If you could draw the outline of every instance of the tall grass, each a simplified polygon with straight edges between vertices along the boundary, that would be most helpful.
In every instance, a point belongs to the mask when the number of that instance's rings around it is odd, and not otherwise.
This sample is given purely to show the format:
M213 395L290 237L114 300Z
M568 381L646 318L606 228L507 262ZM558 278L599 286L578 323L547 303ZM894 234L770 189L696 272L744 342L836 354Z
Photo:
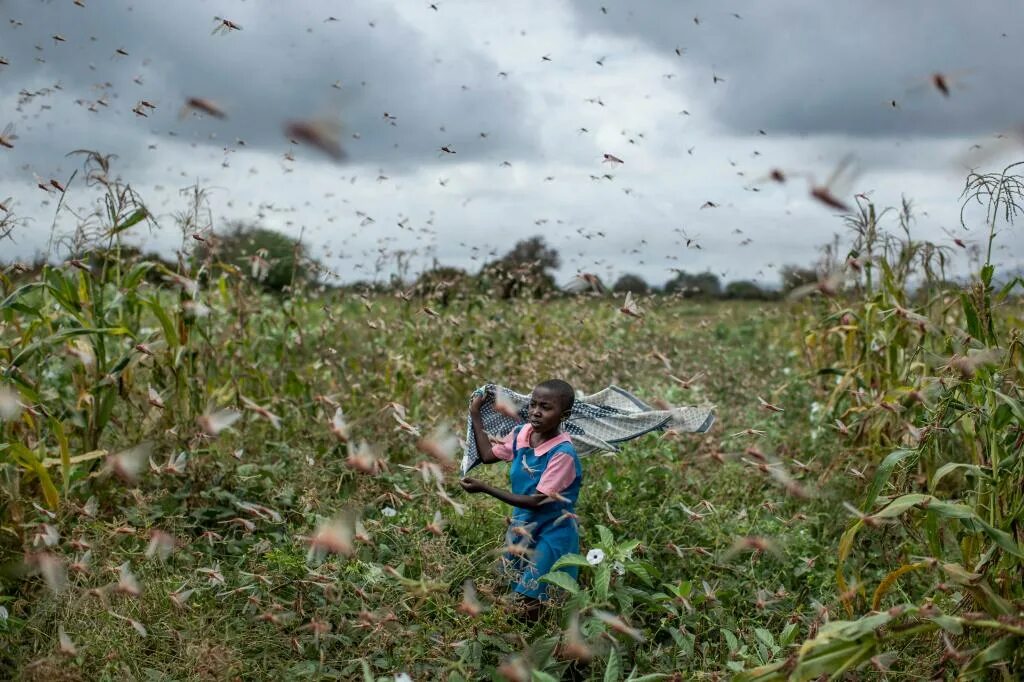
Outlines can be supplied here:
M98 202L70 237L57 241L66 259L27 276L10 267L0 280L0 482L0 672L29 679L178 678L388 679L405 670L416 679L557 679L571 658L588 659L591 679L837 678L856 669L1010 675L1020 664L1022 423L1019 309L1008 307L1016 282L996 291L990 263L963 292L939 286L954 252L912 239L910 206L889 214L863 201L850 221L854 248L829 268L851 267L848 292L827 300L771 305L704 303L657 297L642 300L643 321L618 313L619 302L598 296L538 302L487 300L471 293L439 303L430 297L319 290L296 279L285 297L267 294L252 275L216 256L217 230L200 187L192 187L176 220L183 246L176 266L145 260L121 240L153 221L140 196L112 176L108 158L88 154L82 173ZM492 568L508 511L495 502L457 494L453 464L435 455L462 427L468 394L491 380L522 389L557 375L588 392L612 382L671 403L716 402L720 422L702 437L650 436L613 457L588 457L579 513L585 549L602 548L605 558L594 566L578 555L563 560L581 566L578 582L554 574L561 597L535 628L520 622ZM976 177L966 198L993 197L1002 221L1014 192ZM463 584L473 583L482 611L466 606ZM762 409L758 397L785 407L781 412ZM848 515L840 501L860 500ZM894 217L897 237L883 228ZM500 481L503 470L480 473Z
M991 673L1009 680L1024 668L1022 654L1024 579L1024 394L1020 385L1023 362L1018 313L1000 315L1021 280L1013 279L996 291L991 249L1000 225L1009 228L1020 211L1024 185L1013 164L997 174L970 174L963 194L965 205L976 201L984 206L988 235L985 261L968 286L959 291L944 284L949 249L911 239L911 209L906 202L898 213L899 235L887 234L879 224L886 212L861 199L857 214L847 219L855 238L847 260L856 295L833 300L826 315L806 332L803 354L819 377L833 379L825 410L852 450L840 466L875 468L853 520L838 542L836 580L847 619L831 623L803 644L793 660L759 670L753 679L836 677L867 663L883 672L907 647L970 680ZM909 276L916 274L918 295L912 300Z

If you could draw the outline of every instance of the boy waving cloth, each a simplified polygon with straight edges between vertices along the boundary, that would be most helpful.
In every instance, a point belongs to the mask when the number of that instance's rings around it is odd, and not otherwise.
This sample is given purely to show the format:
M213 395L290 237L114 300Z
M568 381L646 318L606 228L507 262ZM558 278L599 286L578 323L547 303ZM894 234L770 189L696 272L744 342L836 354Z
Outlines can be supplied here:
M506 536L505 568L510 569L512 588L522 599L524 615L531 621L538 617L542 603L548 600L547 585L538 581L563 555L580 551L575 506L584 477L579 455L601 450L617 451L616 444L659 430L672 429L705 433L715 421L711 407L683 407L657 411L627 392L613 386L591 396L576 399L571 386L562 380L550 380L537 385L529 396L516 393L504 387L488 385L476 390L471 398L466 450L462 464L464 476L478 463L510 462L510 489L497 488L475 478L463 477L461 484L466 492L487 494L516 508ZM575 578L576 567L561 568ZM502 437L502 442L491 445L490 436Z
M673 430L679 432L705 433L714 423L714 406L681 406L665 410L652 407L623 389L613 385L591 395L577 398L573 401L569 416L562 422L562 430L568 434L577 454L581 457L599 451L619 452L617 445L655 431ZM531 400L531 394L521 394L502 386L488 384L475 390L470 399L471 403L478 396L485 396L479 411L485 432L496 438L503 439L519 425L528 421L528 407ZM474 433L472 415L467 416L466 444L462 461L463 477L481 461Z

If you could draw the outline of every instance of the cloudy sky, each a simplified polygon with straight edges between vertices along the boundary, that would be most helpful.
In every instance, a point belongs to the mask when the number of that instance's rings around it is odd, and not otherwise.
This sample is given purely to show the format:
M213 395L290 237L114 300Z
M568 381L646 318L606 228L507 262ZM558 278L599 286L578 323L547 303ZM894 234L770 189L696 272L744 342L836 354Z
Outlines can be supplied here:
M158 218L159 229L137 228L136 239L169 255L182 241L173 216L188 206L180 190L196 183L208 188L215 232L231 220L255 221L302 238L344 281L372 277L379 256L411 251L414 272L436 259L472 271L522 238L541 233L562 254L561 280L583 270L610 279L629 271L661 284L677 269L714 272L726 280L750 278L774 284L782 264L811 265L823 244L845 229L837 211L813 200L807 188L825 182L845 157L856 160L831 189L845 202L864 192L879 206L895 205L903 194L915 202L915 236L953 246L953 237L980 245L986 237L976 211L968 212L971 230L960 228L960 192L969 165L992 170L1024 157L1018 130L1024 125L1024 5L1017 0L799 1L522 0L503 3L468 0L235 1L0 0L0 128L13 124L13 149L0 147L0 199L20 221L11 241L0 242L0 260L27 259L47 248L52 229L67 234L97 198L78 180L69 186L64 209L36 183L69 178L81 160L66 153L83 148L117 155L113 170L138 191ZM286 121L336 121L346 158L339 162L284 135ZM1015 268L1024 262L1024 225L999 235L996 261ZM228 115L224 120L181 109L190 96L212 100ZM791 179L781 185L765 179L777 167ZM215 33L219 16L241 28ZM935 87L933 74L941 74L948 96Z

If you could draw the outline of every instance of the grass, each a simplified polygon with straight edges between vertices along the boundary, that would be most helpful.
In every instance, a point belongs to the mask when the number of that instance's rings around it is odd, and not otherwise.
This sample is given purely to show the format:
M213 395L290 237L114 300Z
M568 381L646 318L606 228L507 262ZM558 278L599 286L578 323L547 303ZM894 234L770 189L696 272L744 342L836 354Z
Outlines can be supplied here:
M941 677L1012 679L1021 662L1024 483L1021 315L1012 282L997 292L990 263L963 292L927 288L919 301L907 294L910 273L945 268L943 251L910 239L908 206L899 214L903 238L886 234L872 205L851 218L857 274L849 291L796 301L712 303L657 296L642 298L643 320L621 314L615 299L597 296L499 301L473 295L443 299L297 287L286 297L268 295L250 276L208 254L177 270L122 254L119 235L147 216L135 194L111 186L104 217L89 226L104 248L19 282L10 268L3 276L0 402L0 676L27 679L396 679L559 679L571 654L588 659L590 679L913 679ZM669 404L715 403L718 420L709 434L649 434L612 455L588 456L579 507L583 549L601 548L606 559L594 567L578 556L580 580L555 577L561 595L537 625L523 624L494 570L509 509L489 498L462 494L452 462L428 454L421 441L463 431L468 395L486 381L524 390L549 377L562 377L586 394L613 383ZM465 581L475 586L483 611L466 613ZM505 482L504 464L478 470L488 481ZM705 376L686 389L673 377Z
M830 431L819 427L810 439L807 407L813 399L776 329L779 311L750 305L661 304L642 322L629 322L609 300L495 303L434 317L416 312L416 304L385 298L371 301L372 319L384 320L385 333L365 326L364 303L326 300L279 306L268 298L255 305L243 328L225 329L235 317L217 313L205 325L203 347L219 367L203 389L215 394L229 374L241 394L258 397L283 419L280 432L253 414L215 440L198 439L189 415L139 408L140 396L124 398L135 405L109 431L110 450L155 437L154 463L185 446L190 457L183 475L145 473L133 486L100 477L80 480L51 523L61 532L63 549L73 538L91 543L92 565L59 595L50 594L39 577L21 585L17 600L7 603L10 669L26 671L58 663L68 675L150 678L168 670L187 679L297 675L308 671L344 678L361 672L361 658L375 675L405 670L422 679L452 668L473 679L522 645L508 635L531 636L525 627L511 620L490 568L508 510L496 501L452 493L467 509L461 517L418 480L416 436L398 430L385 403L394 398L408 407L407 418L426 432L439 422L459 428L470 388L491 379L526 389L544 375L564 376L585 391L613 382L674 403L714 399L719 420L712 434L672 438L646 437L614 455L586 459L586 486L579 506L585 547L598 543L597 525L607 525L618 539L636 539L654 585L705 581L718 588L719 610L696 619L685 629L694 649L688 663L657 640L671 641L669 614L637 614L651 629L651 642L622 655L648 669L720 670L729 658L723 629L748 639L754 626L780 631L789 615L829 598L831 563L823 554L843 528L830 495L843 496L849 483L840 476L821 482L822 494L804 503L786 499L778 487L740 462L717 462L710 453L741 450L752 442L723 436L750 427L767 431L758 442L816 466L832 457L837 445ZM299 536L311 534L317 518L358 506L370 540L354 556L311 566ZM326 414L311 398L320 393L334 395L348 417L354 438L367 438L385 450L391 473L368 479L345 468L345 450L326 429ZM733 536L784 536L784 559L768 555L721 560ZM525 338L544 319L565 319L553 352L522 362ZM134 368L134 391L174 379L168 348ZM140 598L88 593L118 580L115 568L128 561L144 589ZM230 524L246 500L272 508L281 515L281 523L257 519L254 533ZM471 578L492 610L477 620L456 612L465 578ZM180 545L166 562L144 556L154 527L178 537ZM690 391L674 388L654 350L663 353L679 376L706 370L707 379ZM324 342L284 342L286 315L307 338L323 333ZM758 412L756 395L769 395L788 406L780 416ZM78 654L65 661L56 650L59 623L75 644ZM423 528L439 508L449 522L444 537L434 537ZM196 590L185 609L175 609L167 595L183 586ZM774 594L782 587L787 594L762 610L753 609L758 589ZM492 639L459 665L462 649L490 630ZM563 614L555 607L544 621L543 631L557 634ZM81 506L94 494L101 501L95 519L82 518ZM477 363L471 375L446 370L458 358ZM360 627L363 609L369 622L393 612L398 621ZM146 638L107 610L145 624ZM218 567L225 584L215 585L199 569ZM318 636L306 626L315 621L331 624L331 632ZM705 500L709 504L700 522L686 515ZM483 475L502 483L505 470L494 465ZM382 565L394 566L410 584L381 572ZM710 552L673 552L668 543ZM26 522L47 520L29 507ZM241 353L227 337L250 342ZM380 512L387 505L399 512L389 519ZM203 540L203 532L215 532L224 539ZM326 342L349 351L329 352ZM394 486L414 496L405 501Z

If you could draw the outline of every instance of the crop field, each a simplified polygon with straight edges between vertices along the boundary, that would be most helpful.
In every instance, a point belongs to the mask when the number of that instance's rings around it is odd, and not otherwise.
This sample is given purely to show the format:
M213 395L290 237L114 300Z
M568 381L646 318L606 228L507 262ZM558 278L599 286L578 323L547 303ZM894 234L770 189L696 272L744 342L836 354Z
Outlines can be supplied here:
M1014 679L1024 665L1021 579L1024 495L1021 311L1012 282L996 288L990 267L965 289L906 289L910 274L929 270L930 249L908 239L871 242L875 231L861 228L858 252L874 255L850 266L842 291L834 280L809 285L807 296L772 302L703 302L671 296L639 296L627 316L618 297L590 294L497 300L473 293L375 292L297 285L284 296L267 293L249 273L210 254L174 269L121 251L120 237L142 218L136 206L114 195L105 248L90 259L2 276L0 510L2 676L36 680L157 679L560 679L570 661L588 679ZM555 575L558 597L536 625L522 622L495 572L509 507L458 488L458 469L469 394L491 381L525 391L547 377L563 377L585 394L615 383L658 405L714 404L717 422L708 434L655 433L627 443L620 452L587 456L579 508L583 552L602 550L599 562L575 556L580 580ZM508 467L499 463L474 472L503 485ZM861 227L874 227L875 207L863 206Z
M1019 64L1024 2L801 2L368 0L289 2L0 1L0 679L31 681L677 682L1024 681L1024 95ZM535 575L509 581L509 561L533 560ZM626 408L579 404L604 390ZM505 444L513 414L531 425ZM594 441L617 450L583 452Z

